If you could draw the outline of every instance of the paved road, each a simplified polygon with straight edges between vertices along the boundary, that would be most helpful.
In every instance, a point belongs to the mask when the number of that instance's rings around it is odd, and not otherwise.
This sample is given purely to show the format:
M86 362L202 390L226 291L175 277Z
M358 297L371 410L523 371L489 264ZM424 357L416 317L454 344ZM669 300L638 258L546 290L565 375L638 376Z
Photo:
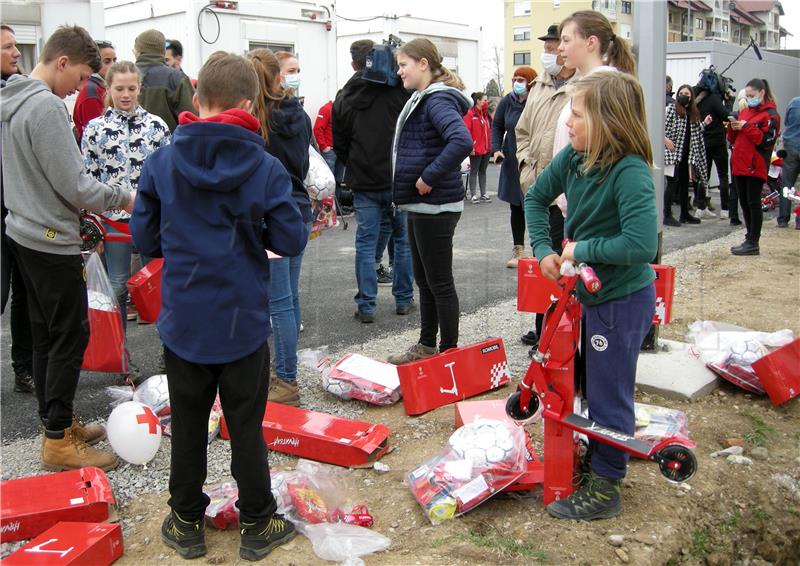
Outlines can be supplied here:
M356 344L374 337L418 324L418 312L404 318L394 314L394 302L389 288L380 288L375 324L363 325L354 320L356 286L354 272L354 248L355 224L353 217L347 217L350 224L348 230L334 229L309 244L305 256L301 280L304 330L298 347L312 347L326 344L334 346ZM455 275L462 311L471 312L486 305L513 298L516 293L516 271L504 267L512 248L507 204L495 199L492 203L473 205L468 202L457 229L455 241ZM2 412L2 443L21 437L32 436L39 433L35 399L31 396L13 393L7 314L2 319L2 382L0 386L0 408ZM76 398L76 413L85 419L106 418L109 411L104 388L109 385L120 385L120 380L113 375L85 373ZM664 254L725 235L732 230L727 221L709 220L700 225L666 229L663 241ZM154 325L133 325L128 330L129 348L136 364L148 375L157 372L160 344ZM488 182L493 198L500 168L490 164Z

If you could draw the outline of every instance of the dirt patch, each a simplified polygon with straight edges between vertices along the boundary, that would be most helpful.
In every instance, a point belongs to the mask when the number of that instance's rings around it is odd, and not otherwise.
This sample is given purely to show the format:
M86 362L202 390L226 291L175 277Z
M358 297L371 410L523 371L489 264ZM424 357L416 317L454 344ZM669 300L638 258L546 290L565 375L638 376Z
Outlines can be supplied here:
M364 418L389 425L396 449L382 460L392 469L381 476L370 470L355 470L351 477L356 500L369 506L375 517L374 529L393 539L389 551L366 558L366 564L582 564L800 564L800 407L798 400L774 408L768 399L750 395L724 383L716 393L696 402L679 402L638 394L640 401L678 408L688 414L691 433L698 446L699 471L688 490L664 481L654 464L634 460L623 486L624 515L615 519L590 523L561 522L548 517L539 499L494 499L461 518L435 527L429 524L403 481L404 473L437 451L453 430L453 408L448 406L416 418L405 417L401 405L388 408L370 408ZM727 248L740 242L732 236L665 257L665 262L677 266L677 293L672 324L661 332L662 337L684 340L687 324L698 319L726 321L762 331L789 328L800 335L800 232L767 227L763 236L761 257L734 258ZM183 562L160 542L159 527L166 509L167 494L140 498L121 509L127 517L140 517L126 538L126 553L119 565ZM207 530L209 554L197 563L239 564L237 531L218 532ZM709 457L730 437L744 438L746 456L758 445L767 449L766 459L744 466ZM318 562L307 539L300 537L268 558L274 564L305 564ZM516 347L516 326L503 335L509 350ZM611 534L625 537L621 547L613 547L607 540ZM486 397L505 397L509 389ZM518 379L521 368L512 366Z

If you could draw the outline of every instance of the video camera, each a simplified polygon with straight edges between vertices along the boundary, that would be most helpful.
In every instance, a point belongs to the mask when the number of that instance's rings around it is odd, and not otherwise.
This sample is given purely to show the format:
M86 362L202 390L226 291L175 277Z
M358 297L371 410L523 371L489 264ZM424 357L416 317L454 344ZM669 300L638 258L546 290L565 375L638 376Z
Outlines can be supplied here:
M398 67L395 56L396 49L403 43L401 39L394 35L390 34L388 40L384 40L382 44L376 44L367 55L366 60L366 67L363 75L363 79L370 82L394 87L401 83L398 74Z
M718 94L723 100L729 90L735 93L732 79L725 77L720 73L718 73L713 65L708 68L703 70L696 86L698 93L703 90L707 91L711 94Z

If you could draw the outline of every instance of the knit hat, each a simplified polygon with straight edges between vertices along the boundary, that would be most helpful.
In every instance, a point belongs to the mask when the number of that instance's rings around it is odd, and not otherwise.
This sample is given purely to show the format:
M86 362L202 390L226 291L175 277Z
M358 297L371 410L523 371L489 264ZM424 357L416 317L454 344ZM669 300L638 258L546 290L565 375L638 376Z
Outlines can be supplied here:
M165 53L165 36L159 30L151 29L143 32L138 35L135 40L134 49L141 54L145 54L150 53L164 55Z
M532 87L533 83L537 76L536 71L530 67L526 66L522 66L516 68L513 73L513 77L521 77L526 79L528 91Z

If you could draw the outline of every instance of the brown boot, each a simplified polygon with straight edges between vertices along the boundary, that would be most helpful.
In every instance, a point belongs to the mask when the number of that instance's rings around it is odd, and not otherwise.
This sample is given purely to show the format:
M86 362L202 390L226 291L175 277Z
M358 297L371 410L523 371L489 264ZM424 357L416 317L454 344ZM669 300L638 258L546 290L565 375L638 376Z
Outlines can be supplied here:
M519 245L515 245L512 251L512 255L511 259L507 263L507 267L515 269L518 267L518 261L524 257L524 246Z
M273 376L270 383L268 400L272 402L298 407L300 406L300 400L299 387L289 383L279 378Z
M407 351L402 354L389 356L387 362L394 365L400 365L423 359L435 355L437 352L435 347L429 347L419 343L417 343L410 347Z
M49 471L60 471L76 469L84 467L97 467L106 472L117 467L119 460L113 453L101 451L88 446L84 441L82 433L73 425L63 431L46 431L42 453L42 469ZM58 438L59 434L63 435Z
M92 446L107 438L105 427L103 425L95 424L84 424L79 421L77 417L73 416L72 426L76 430L78 434L86 444Z

